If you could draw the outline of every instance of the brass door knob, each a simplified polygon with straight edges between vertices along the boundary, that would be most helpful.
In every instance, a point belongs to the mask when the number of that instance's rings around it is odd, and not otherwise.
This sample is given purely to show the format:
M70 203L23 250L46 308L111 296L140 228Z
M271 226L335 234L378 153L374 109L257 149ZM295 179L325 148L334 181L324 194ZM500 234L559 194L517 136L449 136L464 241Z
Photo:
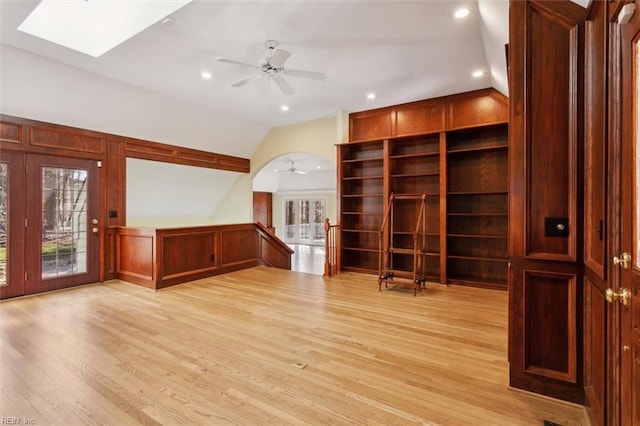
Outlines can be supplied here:
M613 264L615 265L619 265L623 268L625 269L629 269L631 264L631 256L630 254L625 252L620 255L620 257L616 256L613 257Z
M94 227L93 226L92 231L94 234L98 234L99 233L99 229L98 227Z
M618 293L615 292L610 288L605 291L605 298L609 303L613 303L616 301L620 301L624 307L629 307L631 300L631 292L625 288L621 288Z

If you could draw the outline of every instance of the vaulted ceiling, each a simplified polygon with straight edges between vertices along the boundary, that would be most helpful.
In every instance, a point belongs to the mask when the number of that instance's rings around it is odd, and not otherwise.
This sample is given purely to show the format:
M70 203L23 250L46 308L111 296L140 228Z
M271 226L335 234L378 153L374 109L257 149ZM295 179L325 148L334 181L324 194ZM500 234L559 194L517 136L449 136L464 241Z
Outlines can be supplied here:
M326 117L340 110L357 111L493 86L507 95L505 48L508 37L508 0L370 0L287 0L238 1L220 0L195 0L172 14L168 23L158 22L98 58L91 57L22 32L16 29L38 4L36 0L1 0L1 42L105 77L212 110L222 110L270 127L274 127ZM267 40L278 40L278 47L292 53L284 67L322 72L327 76L325 82L290 76L286 77L296 94L285 96L271 78L256 79L241 87L231 87L234 83L261 72L256 68L218 62L215 58L222 57L257 65ZM469 8L470 14L464 19L454 19L454 11L463 6ZM472 71L484 70L482 77L472 77ZM200 77L203 70L212 74L210 80ZM371 91L378 96L373 101L365 97ZM281 105L288 105L289 111L281 111Z

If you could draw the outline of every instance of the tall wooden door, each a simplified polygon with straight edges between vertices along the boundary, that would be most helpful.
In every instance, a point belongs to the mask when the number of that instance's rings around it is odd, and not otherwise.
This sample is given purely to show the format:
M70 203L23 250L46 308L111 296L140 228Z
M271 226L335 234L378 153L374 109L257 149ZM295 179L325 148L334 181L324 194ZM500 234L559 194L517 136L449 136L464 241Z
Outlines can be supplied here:
M613 260L620 267L620 285L611 292L610 299L614 299L620 314L620 382L621 408L620 425L640 425L640 419L640 115L640 13L636 12L629 23L621 26L621 53L622 57L621 90L623 95L622 122L622 145L621 168L622 172L621 199L622 226L621 233L621 253Z
M99 281L100 256L99 193L99 169L96 161L39 155L26 155L26 181L23 190L26 196L23 220L25 229L24 246L24 294L31 294Z

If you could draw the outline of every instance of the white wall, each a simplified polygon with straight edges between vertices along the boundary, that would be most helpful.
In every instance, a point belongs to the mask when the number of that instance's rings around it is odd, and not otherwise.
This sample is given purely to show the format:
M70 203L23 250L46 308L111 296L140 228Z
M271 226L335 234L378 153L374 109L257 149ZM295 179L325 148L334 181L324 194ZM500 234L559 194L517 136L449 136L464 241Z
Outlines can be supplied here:
M127 226L165 227L212 224L214 211L226 193L218 190L232 185L240 173L231 172L135 159L127 159Z
M216 110L207 110L198 106L181 103L154 93L121 83L4 45L0 45L0 112L4 114L192 148L249 158L268 131L268 127ZM127 181L133 192L128 198L127 214L135 224L141 220L151 223L168 223L175 219L182 224L200 224L204 218L212 219L221 199L236 181L238 174L231 172L223 178L215 178L215 184L205 188L201 182L202 170L174 169L183 171L167 173L167 164L153 162L141 167L140 171L130 172ZM174 211L166 211L166 197L144 197L143 204L137 190L145 183L180 184L184 191L176 187L174 195L184 195L180 204L180 216L175 218ZM199 205L204 198L205 207Z
M222 223L236 217L249 218L248 222L252 220L253 206L253 200L252 196L253 186L252 180L263 167L272 160L287 153L296 152L307 152L320 156L334 164L337 162L335 144L339 142L338 138L344 133L344 114L341 112L334 116L305 123L274 128L269 131L251 158L251 174L239 177L231 191L220 205L214 216L215 223ZM275 210L273 215L274 223L277 219Z

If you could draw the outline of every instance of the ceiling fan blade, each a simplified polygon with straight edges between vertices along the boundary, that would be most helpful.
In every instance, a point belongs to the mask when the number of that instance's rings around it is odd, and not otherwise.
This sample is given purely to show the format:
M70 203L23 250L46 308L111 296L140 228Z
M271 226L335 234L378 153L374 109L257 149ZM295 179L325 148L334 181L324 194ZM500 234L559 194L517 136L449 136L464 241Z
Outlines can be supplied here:
M242 62L229 59L220 57L216 58L216 61L230 64L237 65L245 66L254 68L261 69L259 66Z
M296 169L295 171L294 169L294 173L296 173L300 174L305 175L307 172L300 170Z
M284 74L296 77L307 78L322 81L326 80L326 76L324 73L311 71L292 69L284 69L283 72Z
M240 87L245 85L254 80L258 79L262 77L262 74L259 74L255 75L232 84L232 87Z
M275 82L281 90L285 95L291 95L295 93L294 89L292 88L282 75L278 74L276 74L272 76L272 77Z
M290 57L291 53L285 50L281 49L276 49L273 54L270 60L269 59L269 64L274 68L281 68L286 60Z

